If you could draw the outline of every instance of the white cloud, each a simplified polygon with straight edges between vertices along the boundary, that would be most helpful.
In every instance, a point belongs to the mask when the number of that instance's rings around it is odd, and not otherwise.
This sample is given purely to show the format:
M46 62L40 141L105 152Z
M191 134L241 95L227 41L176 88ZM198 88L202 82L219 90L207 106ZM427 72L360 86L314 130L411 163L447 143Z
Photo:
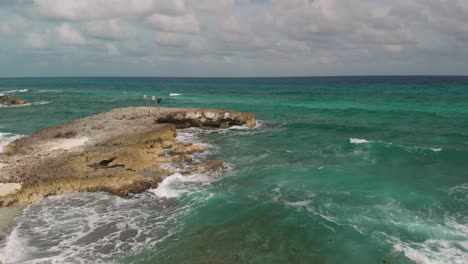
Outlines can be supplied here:
M401 45L384 45L384 49L389 52L396 53L401 52L403 48L402 47Z
M23 31L27 30L30 26L31 25L30 21L21 16L16 15L6 22L0 24L0 34L7 34L20 33Z
M0 35L3 34L7 34L11 33L12 30L11 29L9 25L0 25Z
M136 29L133 29L126 25L123 25L119 19L109 19L111 20L92 21L85 24L85 27L88 34L94 37L108 39L123 39L134 38L136 35Z
M85 38L81 35L81 33L68 24L65 23L61 25L56 29L57 36L60 43L74 45L85 45L87 42Z
M30 32L25 35L25 37L24 44L28 47L34 49L45 49L49 47L50 43L49 35L47 32L46 34L42 33L34 32Z
M418 70L423 61L428 65L439 65L443 69L461 71L466 63L462 58L468 57L468 0L393 0L376 1L372 0L270 0L263 1L241 0L24 0L0 4L0 46L5 47L18 47L18 53L25 54L32 49L48 49L38 52L46 60L50 56L74 58L73 54L86 58L98 65L105 60L121 60L122 66L136 62L156 64L169 61L175 67L189 61L200 61L198 69L203 69L205 62L221 72L225 64L232 64L231 68L244 69L250 65L264 66L273 71L283 69L303 69L315 74L326 67L331 70L337 66L337 72L346 68L348 74L356 70L388 70L388 56L395 65L408 65L404 68Z
M234 4L234 0L193 0L191 4L193 6L197 9L199 9L205 11L214 11L223 10L229 8L231 8Z
M177 61L177 58L172 56L160 56L159 59L161 62L173 62Z
M223 58L222 58L224 63L227 64L231 64L233 62L232 57L228 56L223 56Z
M187 45L189 41L187 36L182 34L171 33L163 32L158 32L154 34L154 39L157 44L161 46L179 47Z
M105 47L108 55L111 56L116 56L120 55L120 54L119 50L115 44L109 44L111 43L107 44L106 43Z
M182 0L173 0L169 1L163 0L34 0L34 11L38 11L43 16L61 19L72 20L100 19L109 18L115 18L121 16L136 16L147 15L153 13L159 13L173 15L184 13L185 5Z
M199 22L195 16L193 15L175 16L171 16L159 14L154 14L147 18L148 23L155 29L166 32L187 33L196 33L200 32L200 27Z
M225 32L237 34L240 34L245 33L240 24L238 20L235 16L231 16L224 19L221 24L221 29Z

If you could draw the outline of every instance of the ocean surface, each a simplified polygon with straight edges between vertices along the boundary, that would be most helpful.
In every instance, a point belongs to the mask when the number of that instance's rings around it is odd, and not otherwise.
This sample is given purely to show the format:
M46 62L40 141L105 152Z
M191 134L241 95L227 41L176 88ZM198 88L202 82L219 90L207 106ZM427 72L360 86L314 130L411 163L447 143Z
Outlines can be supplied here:
M27 106L0 108L0 145L41 128L120 107L145 105L142 95L162 97L164 107L188 107L221 108L255 112L258 122L255 129L239 127L217 131L184 130L179 133L179 139L206 145L210 148L203 158L219 159L226 164L226 169L220 174L183 176L175 172L157 188L124 199L103 193L77 194L51 197L23 208L0 209L0 259L5 263L324 263L468 263L468 77L317 77L313 78L243 78L239 79L185 78L46 78L0 79L0 93L23 98L29 102Z

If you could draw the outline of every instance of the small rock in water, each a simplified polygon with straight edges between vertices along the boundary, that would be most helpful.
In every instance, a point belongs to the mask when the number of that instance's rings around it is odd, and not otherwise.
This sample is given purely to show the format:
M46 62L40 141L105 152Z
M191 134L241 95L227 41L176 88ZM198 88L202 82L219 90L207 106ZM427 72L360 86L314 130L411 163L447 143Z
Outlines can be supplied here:
M5 106L16 105L24 104L27 102L23 99L22 99L6 96L0 96L0 105L7 105Z

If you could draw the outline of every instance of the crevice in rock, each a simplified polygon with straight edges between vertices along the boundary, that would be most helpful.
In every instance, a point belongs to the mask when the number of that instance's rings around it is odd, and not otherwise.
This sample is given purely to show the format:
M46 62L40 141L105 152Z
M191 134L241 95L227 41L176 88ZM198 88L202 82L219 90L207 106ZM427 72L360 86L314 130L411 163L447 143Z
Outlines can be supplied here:
M107 167L110 163L116 159L116 157L112 157L112 158L106 160L102 160L102 161L98 163L98 166L103 167L103 166Z
M115 164L110 166L108 165L116 159L116 157L111 157L113 158L103 160L98 163L96 163L89 165L88 166L96 170L109 169L121 168L125 168L125 165L121 164Z

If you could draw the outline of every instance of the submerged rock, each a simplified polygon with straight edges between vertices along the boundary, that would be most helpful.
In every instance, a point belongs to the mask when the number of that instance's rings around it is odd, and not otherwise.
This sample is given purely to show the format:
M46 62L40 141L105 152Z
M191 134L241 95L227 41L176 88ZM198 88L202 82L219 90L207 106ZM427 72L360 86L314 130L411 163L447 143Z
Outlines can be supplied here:
M23 99L15 98L16 97L4 96L0 96L0 105L10 106L11 105L19 105L24 104L27 102Z
M245 125L252 126L256 123L253 114L219 110L183 109L159 109L157 116L166 116L165 124L154 124L154 118L147 116L147 107L116 109L109 112L72 121L59 125L43 129L27 137L19 139L6 146L0 156L0 183L22 183L21 190L0 194L0 206L8 206L18 203L31 203L51 195L85 192L103 191L123 196L156 187L161 180L170 173L159 165L169 162L187 164L192 164L193 173L199 172L216 171L222 168L222 163L217 161L207 161L203 164L194 164L190 154L206 151L203 147L176 140L176 125L183 121L202 127L221 127L233 125Z

